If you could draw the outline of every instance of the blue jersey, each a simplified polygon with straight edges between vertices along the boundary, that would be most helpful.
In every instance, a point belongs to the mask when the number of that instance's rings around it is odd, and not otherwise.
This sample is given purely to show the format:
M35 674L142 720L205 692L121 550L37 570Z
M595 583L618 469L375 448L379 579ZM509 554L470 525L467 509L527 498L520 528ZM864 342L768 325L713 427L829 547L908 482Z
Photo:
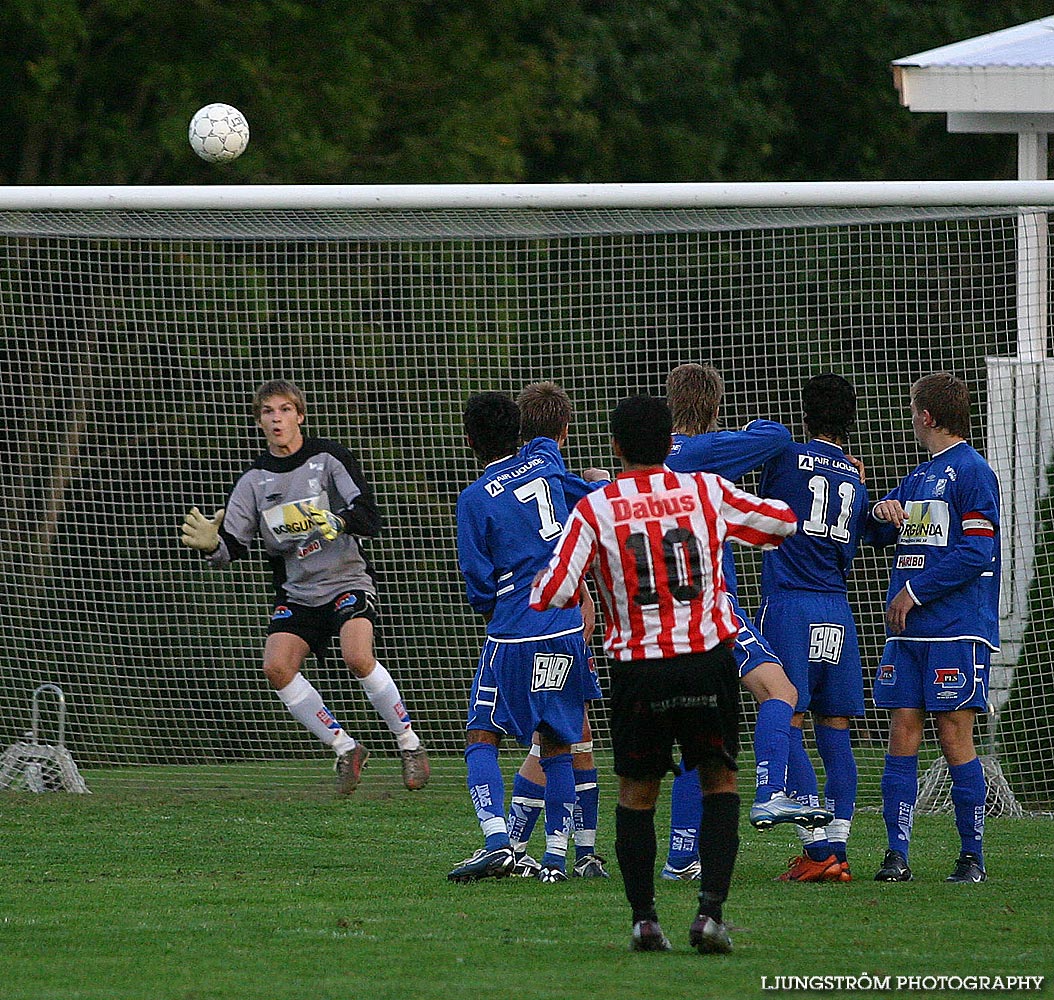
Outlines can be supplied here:
M995 651L999 648L999 593L1001 568L999 534L999 490L995 474L978 452L962 440L917 466L886 499L898 500L908 516L899 533L891 524L869 517L865 541L880 545L897 543L886 604L905 586L918 606L908 612L905 631L889 641L966 640L981 641Z
M695 435L674 434L671 450L665 462L667 467L676 472L710 472L737 483L748 473L762 466L766 461L782 452L793 441L790 432L782 423L759 419L752 421L741 431L716 431ZM726 587L731 594L736 595L737 583L731 544L726 542L723 558L723 565Z
M460 494L457 504L457 540L459 565L465 580L468 601L477 612L489 617L487 635L497 639L528 639L559 635L584 628L579 606L538 612L529 608L532 578L547 565L570 511L583 496L607 482L588 483L567 471L558 444L550 438L540 437L529 442L516 454L487 465L481 477Z
M842 448L832 443L814 439L806 444L792 443L764 465L758 491L761 496L783 500L791 506L798 519L799 530L778 548L763 553L761 587L763 596L775 596L782 592L845 593L851 563L856 553L867 515L868 495L856 467L848 461Z

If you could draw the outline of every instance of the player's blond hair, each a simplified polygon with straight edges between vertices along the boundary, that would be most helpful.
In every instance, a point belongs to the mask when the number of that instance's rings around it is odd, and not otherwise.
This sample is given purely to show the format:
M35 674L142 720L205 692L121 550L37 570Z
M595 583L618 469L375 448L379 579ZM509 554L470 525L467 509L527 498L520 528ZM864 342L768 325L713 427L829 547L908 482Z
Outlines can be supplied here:
M572 414L571 402L566 392L556 383L549 381L541 381L526 386L516 398L521 420L521 439L526 442L538 437L547 437L558 441L569 425Z
M257 421L261 417L263 405L266 400L276 397L282 397L292 401L298 413L302 416L306 415L306 404L303 392L291 381L284 379L272 379L262 384L255 392L252 403L253 416Z
M667 398L673 418L673 426L676 433L694 435L711 431L716 428L718 409L723 396L724 384L721 375L713 366L693 363L676 366L670 373L667 380Z

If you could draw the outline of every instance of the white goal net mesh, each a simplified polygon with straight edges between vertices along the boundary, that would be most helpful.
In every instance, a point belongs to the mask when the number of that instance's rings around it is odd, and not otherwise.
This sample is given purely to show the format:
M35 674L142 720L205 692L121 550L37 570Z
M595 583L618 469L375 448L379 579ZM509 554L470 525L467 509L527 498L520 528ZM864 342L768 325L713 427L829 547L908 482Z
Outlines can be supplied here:
M863 210L298 211L0 212L0 374L4 416L3 656L0 662L0 749L24 738L34 688L55 682L69 700L66 743L87 781L271 784L277 769L314 773L327 753L289 717L260 672L270 578L260 555L214 573L177 541L183 514L193 504L211 512L263 446L249 409L254 388L269 377L290 377L308 396L307 432L345 442L359 457L387 520L383 536L369 545L382 596L377 655L397 679L414 721L434 753L460 754L466 697L483 631L465 601L456 561L454 507L458 491L479 474L461 434L461 409L470 393L552 378L568 389L576 408L567 464L612 467L605 422L612 406L631 391L662 393L669 369L685 361L712 361L726 377L725 427L761 416L798 427L800 387L809 376L832 369L853 380L862 402L851 450L866 463L872 495L881 495L921 459L907 411L909 385L923 373L948 369L968 380L975 398L973 441L998 466L1004 490L1004 651L982 740L1025 807L1048 809L1052 799L1054 587L1047 475L1051 454L1046 360L1018 361L1017 209ZM396 747L336 656L304 669L348 729L382 753ZM864 550L851 583L862 639L866 689L881 649L888 555ZM887 719L870 709L854 731L861 767L861 804L876 803ZM757 604L757 562L741 551L741 600L751 612ZM597 714L597 746L607 746L603 712Z

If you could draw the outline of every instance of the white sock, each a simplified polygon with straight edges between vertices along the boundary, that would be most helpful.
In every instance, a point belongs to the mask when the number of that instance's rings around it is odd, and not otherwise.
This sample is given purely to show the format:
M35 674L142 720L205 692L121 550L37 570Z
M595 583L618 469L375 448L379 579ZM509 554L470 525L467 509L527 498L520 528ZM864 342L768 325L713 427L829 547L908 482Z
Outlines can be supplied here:
M368 676L358 678L372 705L378 712L392 733L396 735L400 749L417 749L421 741L413 731L410 718L403 705L400 694L392 677L383 665L375 661L373 670Z
M297 673L291 682L285 687L277 691L278 696L295 719L316 736L327 746L331 747L338 753L346 752L355 746L355 741L348 735L326 707L320 694L301 673Z

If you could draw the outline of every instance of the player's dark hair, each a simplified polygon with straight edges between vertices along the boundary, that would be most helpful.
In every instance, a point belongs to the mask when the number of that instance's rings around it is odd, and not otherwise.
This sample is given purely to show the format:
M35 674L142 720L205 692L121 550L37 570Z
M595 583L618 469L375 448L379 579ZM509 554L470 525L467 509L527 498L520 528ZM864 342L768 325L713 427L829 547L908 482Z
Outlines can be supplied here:
M678 365L670 373L667 380L667 400L673 416L673 424L678 432L693 435L709 432L716 427L718 409L723 396L724 384L721 375L713 366L694 363Z
M550 380L529 384L518 395L516 401L520 411L521 425L520 431L522 439L525 443L537 437L546 437L557 441L568 427L572 414L571 403L567 393L559 386Z
M844 443L855 421L856 407L856 394L852 385L842 376L832 373L824 373L809 380L802 389L803 418L809 434L813 436L823 435Z
M949 372L938 372L924 377L915 382L910 392L917 412L928 411L933 418L937 427L957 436L965 438L970 434L970 393L965 383Z
M252 403L252 410L254 419L259 420L262 414L263 405L269 398L280 397L289 399L295 406L299 415L306 415L306 404L303 392L291 381L284 379L273 379L263 383L255 392Z
M663 399L648 395L635 395L622 400L612 413L610 425L612 435L622 455L628 462L638 465L661 465L670 451L673 422L670 408Z
M467 401L463 417L464 429L474 452L482 462L488 463L512 454L517 450L520 432L520 411L510 396L499 392L484 392L471 396Z

